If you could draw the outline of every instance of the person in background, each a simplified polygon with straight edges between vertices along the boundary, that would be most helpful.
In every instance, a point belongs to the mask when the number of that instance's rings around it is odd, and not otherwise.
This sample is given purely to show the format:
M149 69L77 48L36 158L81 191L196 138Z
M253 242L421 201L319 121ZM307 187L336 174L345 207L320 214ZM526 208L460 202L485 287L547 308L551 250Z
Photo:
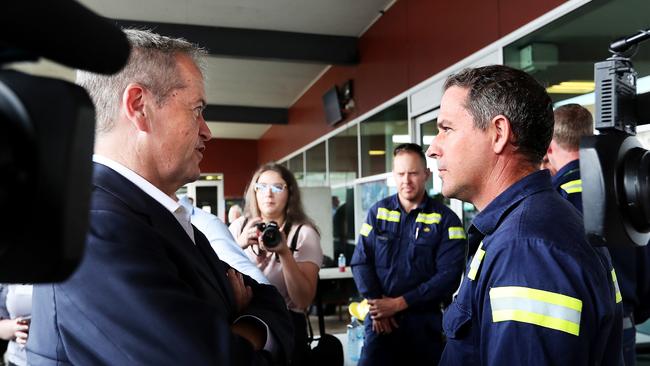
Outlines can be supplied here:
M558 172L550 162L548 158L548 155L545 155L542 160L541 166L540 169L548 169L552 177L553 176Z
M212 214L194 206L194 202L192 198L188 196L182 196L179 201L191 214L191 223L200 231L205 235L213 249L218 256L222 260L238 271L251 277L259 283L270 284L268 280L257 267L253 264L235 241L227 226L216 216Z
M119 73L107 76L78 71L77 82L85 88L95 103L97 120L89 224L83 261L65 282L37 285L34 289L31 330L27 352L29 365L287 365L293 345L292 323L282 297L273 286L260 284L236 271L218 258L205 236L190 224L190 214L178 201L176 193L180 187L199 178L201 162L211 133L202 115L206 102L203 73L200 67L205 51L184 40L166 37L144 30L125 30L131 49L129 61Z
M229 208L228 213L227 220L227 224L230 224L240 217L242 216L242 208L238 204L234 204Z
M547 150L547 154L551 167L551 172L555 171L552 181L554 188L577 209L582 213L583 209L582 200L582 184L579 157L580 141L582 137L593 135L594 128L592 115L589 110L578 104L569 104L558 107L554 112L555 121L553 137ZM623 354L626 366L633 366L636 362L636 335L634 309L640 305L640 301L637 295L637 279L640 273L644 273L640 267L648 267L644 262L647 261L646 247L632 248L625 248L610 246L608 248L620 288L623 305ZM641 279L642 283L648 280Z
M476 365L621 365L622 309L610 260L606 251L598 251L587 242L580 213L554 191L548 171L538 169L553 135L553 112L551 99L543 87L529 74L502 64L461 70L445 81L437 123L439 130L426 154L437 160L438 172L442 180L442 193L447 197L470 202L480 211L468 230L469 247L478 246L464 276L456 297L443 316L443 326L447 341L440 365Z
M369 300L371 321L365 321L365 342L358 365L375 365L420 364L437 365L444 345L441 329L442 309L450 302L453 291L457 288L466 258L466 236L459 218L452 210L427 195L425 185L431 174L428 168L421 146L410 143L397 146L393 153L393 174L398 193L376 203L369 209L366 221L362 226L358 242L351 263L354 279L361 294Z
M27 364L25 347L27 342L29 332L32 306L32 285L28 284L7 284L2 286L0 293L0 315L2 318L0 321L0 338L9 341L7 348L6 357L9 366L26 366Z
M230 225L230 230L239 245L269 280L282 294L293 318L295 332L293 360L294 365L307 365L307 328L305 311L312 303L316 293L319 270L323 260L323 255L317 226L304 212L299 189L295 178L291 172L283 166L275 163L269 163L262 166L255 172L247 189L244 215ZM275 247L268 246L261 238L261 232L257 225L263 223L267 224L273 220L279 225L281 232L281 240Z

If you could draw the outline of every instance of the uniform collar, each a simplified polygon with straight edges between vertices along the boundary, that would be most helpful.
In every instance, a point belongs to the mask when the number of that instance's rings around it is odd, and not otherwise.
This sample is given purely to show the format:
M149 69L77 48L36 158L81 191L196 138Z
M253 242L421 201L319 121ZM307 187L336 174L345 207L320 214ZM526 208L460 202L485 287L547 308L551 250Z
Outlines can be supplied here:
M471 231L478 230L484 235L488 235L495 231L504 216L515 206L525 198L535 193L545 190L552 190L549 170L540 170L532 173L515 183L499 195L482 211L475 217L472 223Z
M557 172L552 178L552 182L555 183L562 179L563 177L571 172L575 171L579 171L580 166L579 163L579 158L568 163L559 170Z
M386 207L389 209L394 210L399 210L405 212L405 211L401 205L398 194L394 194L389 201L390 207ZM424 196L421 202L416 206L415 210L419 210L422 211L427 205L430 199L425 189L425 191Z

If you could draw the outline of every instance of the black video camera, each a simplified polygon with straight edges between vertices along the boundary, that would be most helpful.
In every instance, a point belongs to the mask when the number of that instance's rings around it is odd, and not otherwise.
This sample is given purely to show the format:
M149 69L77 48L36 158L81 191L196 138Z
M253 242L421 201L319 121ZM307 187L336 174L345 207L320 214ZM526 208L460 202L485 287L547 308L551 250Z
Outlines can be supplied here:
M269 248L273 248L277 246L281 241L281 235L280 230L278 225L275 221L271 221L267 223L263 222L256 224L257 229L263 234L261 236L264 243L265 247Z
M596 128L601 134L582 138L580 148L580 163L585 231L591 244L596 246L625 247L647 245L650 238L650 153L642 147L636 136L636 126L650 123L650 93L637 94L636 89L637 74L628 55L633 52L641 41L650 38L650 30L643 30L633 36L616 41L609 46L613 56L604 61L595 64Z
M2 221L0 243L0 283L32 283L62 281L72 273L82 258L88 222L88 213L91 184L95 115L93 103L83 88L63 80L34 76L11 70L0 69L0 205L12 212ZM35 61L42 57L76 68L104 74L111 74L120 70L128 59L130 47L125 35L118 27L72 0L33 1L28 0L7 2L0 13L0 66L19 61Z

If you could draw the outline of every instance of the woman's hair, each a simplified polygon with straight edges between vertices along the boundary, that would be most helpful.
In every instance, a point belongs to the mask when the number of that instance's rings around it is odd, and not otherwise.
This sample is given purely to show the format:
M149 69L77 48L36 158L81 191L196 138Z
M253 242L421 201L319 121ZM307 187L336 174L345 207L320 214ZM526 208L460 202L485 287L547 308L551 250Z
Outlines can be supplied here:
M297 182L293 174L285 167L274 162L270 162L263 165L256 170L246 190L245 196L245 202L244 215L248 218L261 216L255 190L255 186L261 174L267 171L273 171L279 174L286 183L288 196L284 212L285 216L285 221L293 225L307 224L318 231L318 229L314 222L308 217L304 211L301 199L300 192Z

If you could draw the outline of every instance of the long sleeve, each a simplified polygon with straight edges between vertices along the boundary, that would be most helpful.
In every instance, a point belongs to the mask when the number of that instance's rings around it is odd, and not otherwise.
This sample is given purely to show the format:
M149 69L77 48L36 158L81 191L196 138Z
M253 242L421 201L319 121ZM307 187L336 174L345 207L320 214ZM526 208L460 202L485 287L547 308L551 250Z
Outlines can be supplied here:
M380 298L383 294L382 287L375 270L374 251L374 240L376 232L373 227L376 221L375 213L376 209L374 205L369 211L365 222L362 227L357 244L351 262L351 266L355 282L360 293L366 298Z

